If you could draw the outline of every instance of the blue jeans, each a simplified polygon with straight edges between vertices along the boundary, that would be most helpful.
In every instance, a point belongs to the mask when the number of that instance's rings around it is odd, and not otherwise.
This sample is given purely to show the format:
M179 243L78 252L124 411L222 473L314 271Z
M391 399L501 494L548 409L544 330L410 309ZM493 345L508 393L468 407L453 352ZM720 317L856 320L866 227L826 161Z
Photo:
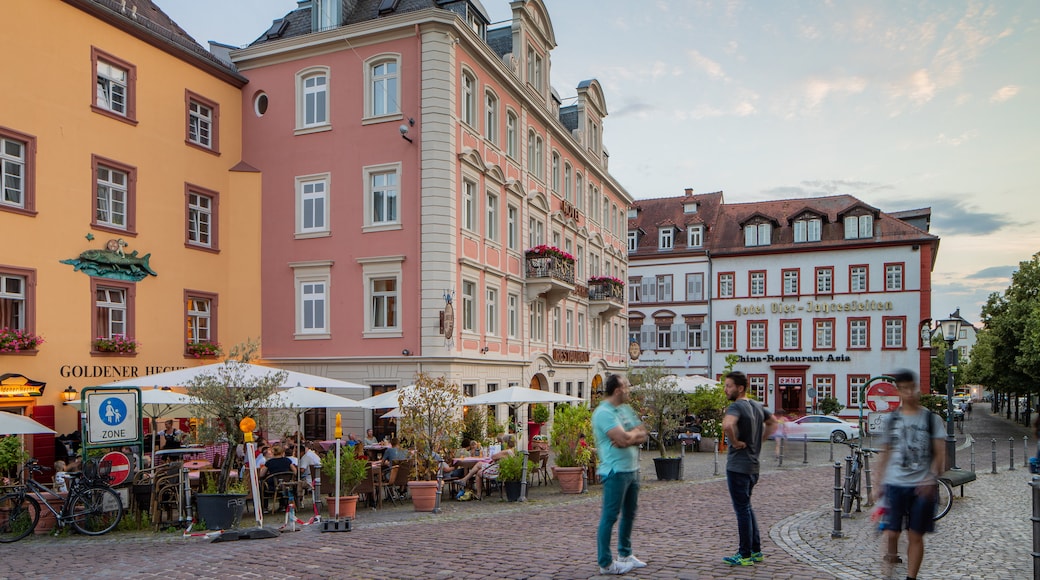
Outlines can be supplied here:
M609 567L614 559L610 545L613 527L620 513L621 520L618 526L618 556L625 557L632 554L631 533L637 509L639 490L639 471L615 472L602 478L603 492L603 506L597 536L597 556L599 567Z
M759 478L759 474L745 474L727 470L727 483L733 507L736 515L739 539L739 552L741 556L748 557L752 552L761 552L761 542L756 518L751 505L751 497L752 491Z

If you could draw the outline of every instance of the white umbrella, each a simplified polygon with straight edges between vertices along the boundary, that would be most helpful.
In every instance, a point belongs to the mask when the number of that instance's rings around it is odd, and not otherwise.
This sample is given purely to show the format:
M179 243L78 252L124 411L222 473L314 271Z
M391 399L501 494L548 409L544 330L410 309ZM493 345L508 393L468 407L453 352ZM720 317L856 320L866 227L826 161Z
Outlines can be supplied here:
M328 408L364 408L359 401L329 393L303 387L295 387L279 392L272 396L272 407L289 407L301 409Z
M380 418L386 419L397 418L401 417L400 407L396 407L380 416Z
M55 431L39 423L28 417L8 412L0 411L0 435L42 434L55 434Z
M409 385L374 396L363 399L359 402L363 407L371 409L391 409L399 406L399 396L410 391L415 388L415 385Z
M463 401L464 406L504 404L514 405L534 403L548 403L581 402L580 398L548 391L516 386L505 388L468 398Z
M717 381L700 375L691 375L693 376L676 377L676 384L680 392L687 393L694 393L700 389L713 387L717 385Z
M308 387L318 387L345 390L361 395L370 394L370 387L360 384L266 366L234 361L227 361L218 363L187 368L108 383L100 386L109 387L148 386L169 387L187 386L195 378L203 374L214 375L225 365L236 365L245 378L263 378L278 372L286 372L286 377L279 388L287 388L299 386Z

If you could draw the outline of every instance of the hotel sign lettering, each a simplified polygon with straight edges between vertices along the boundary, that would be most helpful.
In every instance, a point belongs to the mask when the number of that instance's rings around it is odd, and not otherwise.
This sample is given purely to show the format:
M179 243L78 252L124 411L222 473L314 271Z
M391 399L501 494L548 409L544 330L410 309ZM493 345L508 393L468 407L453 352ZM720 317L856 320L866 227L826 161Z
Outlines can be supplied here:
M893 301L888 301L864 300L865 301L831 302L824 303L811 301L803 303L794 303L774 302L769 304L735 305L735 315L739 316L746 315L761 315L769 313L774 314L811 313L864 312L882 312L894 310Z
M561 209L563 216L575 220L576 223L579 221L581 215L579 210L572 204L565 200L562 202Z
M187 368L183 366L163 366L159 365L139 367L132 365L62 365L59 369L59 376L66 378L94 378L123 379L140 377Z
M793 362L852 362L851 356L838 354L818 355L777 355L767 354L758 356L746 355L738 355L738 363L750 363L763 362L770 363Z

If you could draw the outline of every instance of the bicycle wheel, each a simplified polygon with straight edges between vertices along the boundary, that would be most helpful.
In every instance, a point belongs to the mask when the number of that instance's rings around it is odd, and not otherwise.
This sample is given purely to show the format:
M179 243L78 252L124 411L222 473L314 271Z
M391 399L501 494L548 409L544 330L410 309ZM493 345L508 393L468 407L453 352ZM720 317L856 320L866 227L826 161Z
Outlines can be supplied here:
M0 543L6 543L18 541L33 532L39 519L40 505L33 497L16 493L10 493L0 497Z
M852 503L855 496L858 496L858 487L857 483L859 478L859 467L857 462L853 461L849 472L846 477L843 488L842 495L842 512L848 514L852 512Z
M67 517L78 532L88 535L99 535L107 533L116 527L121 519L123 514L121 499L115 491L107 487L91 487L79 491L73 496Z
M945 516L950 510L952 505L953 493L952 488L946 480L939 479L937 484L936 507L936 511L933 520L938 520Z

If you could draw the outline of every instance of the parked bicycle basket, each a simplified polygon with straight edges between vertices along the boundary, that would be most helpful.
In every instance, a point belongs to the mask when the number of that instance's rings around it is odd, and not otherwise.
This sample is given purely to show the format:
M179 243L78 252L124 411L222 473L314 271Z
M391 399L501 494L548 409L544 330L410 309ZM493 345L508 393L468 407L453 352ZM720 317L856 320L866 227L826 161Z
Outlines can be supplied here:
M90 483L98 483L109 484L111 480L110 476L112 465L110 461L101 461L93 459L84 463L83 469L84 479Z

